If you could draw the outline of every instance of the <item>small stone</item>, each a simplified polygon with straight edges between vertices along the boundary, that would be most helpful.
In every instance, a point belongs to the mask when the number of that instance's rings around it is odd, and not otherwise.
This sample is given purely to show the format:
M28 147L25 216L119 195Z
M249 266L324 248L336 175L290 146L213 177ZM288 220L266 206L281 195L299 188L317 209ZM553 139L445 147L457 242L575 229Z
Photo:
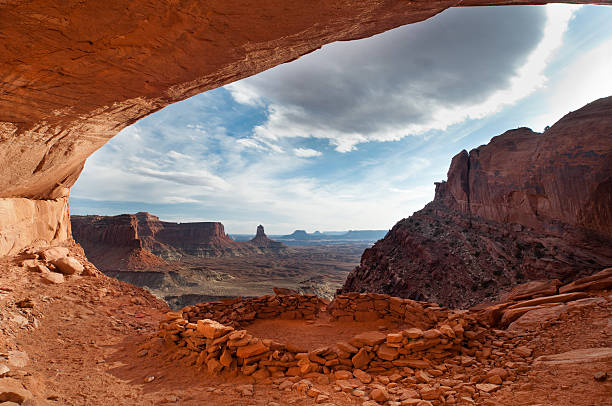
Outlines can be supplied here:
M398 349L393 347L391 347L385 344L381 344L377 352L378 357L382 359L387 361L391 361L398 357L399 353Z
M211 339L215 339L223 336L233 330L233 328L224 325L216 321L208 319L202 320L197 320L197 331L202 335L207 338Z
M330 400L329 396L325 394L320 394L316 397L315 401L317 404L321 404Z
M34 308L34 302L31 298L27 298L25 299L24 299L15 303L19 308Z
M411 328L403 331L403 335L407 336L409 338L413 339L417 339L423 336L423 332L421 329L415 328Z
M490 377L495 375L499 376L503 380L508 377L508 372L506 369L502 368L494 368L487 373L487 377Z
M359 369L355 369L352 374L360 381L365 384L371 383L372 379L371 375L364 371Z
M328 376L322 374L318 376L317 377L316 379L318 384L325 385L329 384L330 381Z
M247 384L245 385L241 385L236 387L236 390L244 397L252 397L254 394L254 386L251 384Z
M358 389L354 389L351 394L356 397L365 397L366 395L366 393L362 390Z
M144 378L144 382L147 383L148 383L152 382L155 378L155 376L148 376Z
M370 393L370 397L374 400L378 402L385 402L389 399L389 395L387 391L385 389L381 388L374 388Z
M367 366L371 359L367 351L363 348L361 348L357 353L356 355L352 357L352 362L354 367L358 369L361 369Z
M387 335L387 343L401 343L403 339L403 337L402 333L391 333Z
M162 398L162 402L169 403L175 403L179 401L179 398L175 395L167 395Z
M605 372L601 371L594 374L594 379L599 382L602 382L607 380L608 376L607 372Z
M237 357L242 358L247 358L265 353L269 348L264 345L260 340L256 342L243 347L239 347L236 353Z
M524 358L526 357L530 357L531 356L533 351L529 348L524 346L519 346L521 347L517 347L514 351L516 353L520 356Z
M476 384L476 388L482 392L489 393L499 389L499 385L492 384L488 383L483 383L485 384Z
M45 272L40 274L40 276L44 283L49 284L60 284L66 281L63 275L59 273L49 272Z
M29 357L27 353L22 351L18 351L14 350L8 352L8 366L15 368L23 368L27 366L29 362Z
M339 371L335 371L334 374L335 379L337 379L344 380L353 378L353 373L349 372L351 371L341 370L337 370Z
M4 364L0 364L0 377L4 376L6 373L10 372L10 368Z
M487 380L487 382L492 384L501 385L503 381L501 377L497 375L492 375L494 376L490 376Z
M288 380L284 380L279 386L278 389L284 391L290 391L292 387L293 384L294 383Z
M426 339L435 339L441 336L442 334L439 330L435 329L432 329L428 330L423 333L423 337Z
M367 331L369 332L364 332L357 335L352 338L349 342L352 345L356 347L368 346L372 346L380 344L386 341L387 335L378 331Z

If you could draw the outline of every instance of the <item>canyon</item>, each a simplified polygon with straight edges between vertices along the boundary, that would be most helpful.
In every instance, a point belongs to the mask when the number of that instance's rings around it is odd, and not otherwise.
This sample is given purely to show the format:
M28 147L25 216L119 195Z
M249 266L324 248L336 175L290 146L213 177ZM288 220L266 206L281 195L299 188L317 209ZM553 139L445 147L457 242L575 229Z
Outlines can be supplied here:
M174 223L160 220L157 216L144 212L114 216L71 216L71 223L74 240L83 248L88 259L106 275L147 289L157 297L163 299L174 309L201 302L240 296L248 297L272 293L274 287L290 289L303 293L308 293L331 299L337 289L341 286L350 270L358 264L360 254L370 244L359 242L311 246L294 246L290 248L282 243L269 239L262 225L258 226L254 237L245 241L235 241L226 234L223 224L219 222Z
M397 223L385 238L363 253L360 265L349 276L341 292L377 292L421 300L427 300L454 307L467 307L486 301L495 301L499 294L522 282L541 279L557 279L565 283L612 265L612 124L612 96L593 102L567 115L541 134L526 128L515 129L493 138L489 144L457 154L451 162L447 181L436 184L435 199L423 209Z

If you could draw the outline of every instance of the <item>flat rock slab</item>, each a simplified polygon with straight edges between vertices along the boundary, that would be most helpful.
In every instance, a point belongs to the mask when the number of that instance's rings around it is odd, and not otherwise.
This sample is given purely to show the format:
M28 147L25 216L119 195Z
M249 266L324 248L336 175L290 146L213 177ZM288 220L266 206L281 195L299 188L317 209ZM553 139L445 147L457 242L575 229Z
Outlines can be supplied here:
M32 398L31 392L23 388L20 382L14 379L10 378L4 378L0 380L0 403L9 402L13 402L18 404L22 404L26 400Z
M612 347L604 347L598 348L580 349L558 354L541 356L535 359L534 364L554 365L601 362L612 362Z

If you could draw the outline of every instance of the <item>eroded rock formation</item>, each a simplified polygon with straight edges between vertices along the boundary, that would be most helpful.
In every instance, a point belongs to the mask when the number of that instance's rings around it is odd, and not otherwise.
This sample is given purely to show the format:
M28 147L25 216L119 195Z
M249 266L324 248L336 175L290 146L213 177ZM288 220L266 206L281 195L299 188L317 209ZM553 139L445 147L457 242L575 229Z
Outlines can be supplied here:
M3 0L0 4L0 166L0 198L24 198L46 201L27 204L17 201L2 202L2 207L12 210L0 223L1 240L0 255L16 252L36 239L59 241L69 238L70 230L64 209L69 190L82 170L86 158L126 126L172 103L251 75L299 57L333 41L363 38L402 25L424 20L452 6L544 4L549 1L476 0L458 1L367 1L339 0L320 2L287 2L276 0L259 1L256 7L244 1L210 1L186 0L175 2L116 1L112 2L75 2ZM557 0L557 2L611 4L608 0ZM32 218L30 222L19 220L25 217Z
M266 253L280 253L286 250L286 245L268 239L263 230L263 226L258 226L258 235L249 242L235 242L225 233L223 224L219 222L206 222L178 223L161 221L158 217L145 212L114 216L72 216L71 220L74 239L83 247L90 260L103 271L149 269L165 270L168 261L179 261L186 256L193 257L239 256Z
M349 276L342 291L373 291L455 306L466 306L487 300L494 300L500 292L526 280L556 278L566 282L612 265L612 124L612 97L600 99L565 116L543 134L524 128L509 131L492 139L490 143L468 152L463 151L454 157L451 163L447 181L437 184L435 199L422 210L396 224L386 237L364 252L360 265Z
M256 236L248 242L254 246L268 251L277 252L285 252L287 248L285 245L279 242L269 239L265 233L264 228L261 224L257 227Z

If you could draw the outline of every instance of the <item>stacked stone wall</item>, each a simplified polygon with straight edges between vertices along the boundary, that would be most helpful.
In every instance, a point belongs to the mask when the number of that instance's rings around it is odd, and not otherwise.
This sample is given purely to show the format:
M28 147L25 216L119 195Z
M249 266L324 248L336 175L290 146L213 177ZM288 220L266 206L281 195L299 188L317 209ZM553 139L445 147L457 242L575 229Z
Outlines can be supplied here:
M272 319L276 318L287 319L304 319L308 320L316 318L319 312L329 303L315 295L304 295L295 294L291 295L268 295L259 297L227 299L216 302L201 303L193 306L187 306L181 310L182 318L196 324L198 320L211 319L230 326L237 327L248 324L256 319Z
M441 308L432 304L429 308L417 302L377 295L349 295L340 297L330 304L332 317L342 320L354 309L357 315L363 307L378 306L372 312L384 317L402 320L403 328L395 332L367 331L325 347L310 349L300 348L292 343L282 343L272 340L255 337L247 331L226 324L244 325L255 318L313 318L321 308L321 302L316 296L284 295L204 304L184 308L181 312L168 313L167 318L160 326L160 336L168 346L177 347L176 358L189 357L196 366L205 368L212 373L219 373L223 371L239 371L245 375L253 375L257 378L306 375L310 373L336 374L340 371L361 372L372 374L394 370L407 376L413 374L415 369L428 369L441 360L467 353L476 354L469 347L479 348L478 335L485 330L476 326L474 321L461 312ZM207 318L197 318L216 315L225 323ZM377 304L380 300L389 302L387 307ZM341 303L345 310L338 310Z
M369 293L351 293L344 295L338 295L327 307L328 312L335 321L348 321L367 322L381 320L389 320L398 323L426 329L433 325L438 319L446 317L448 312L448 308L442 308L434 303L420 302L408 299L404 299L383 294Z

